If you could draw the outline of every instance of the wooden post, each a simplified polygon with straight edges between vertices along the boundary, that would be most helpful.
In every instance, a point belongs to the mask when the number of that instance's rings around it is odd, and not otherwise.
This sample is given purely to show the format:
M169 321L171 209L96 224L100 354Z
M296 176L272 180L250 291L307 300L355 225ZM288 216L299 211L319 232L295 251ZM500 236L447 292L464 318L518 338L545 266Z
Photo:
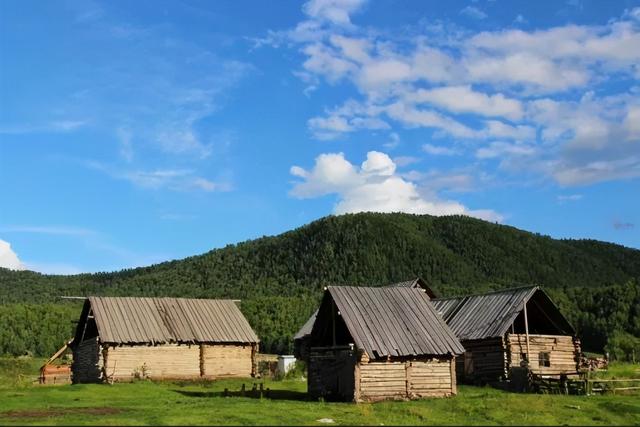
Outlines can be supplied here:
M407 398L411 398L411 363L412 362L409 361L405 362L405 393Z
M205 345L201 344L199 346L199 355L200 361L199 359L200 365L200 376L203 377L205 376L205 371L204 352L204 346Z
M456 360L455 356L453 356L450 361L451 367L450 365L451 381L451 385L452 395L456 395L457 393L457 385L456 370L455 368L456 364Z
M525 300L524 307L524 318L525 324L526 346L526 356L527 368L530 368L530 356L529 337L528 320L526 302Z
M354 369L354 401L359 403L360 399L360 365L361 361L357 360Z
M335 323L336 312L335 301L332 301L332 340L333 346L336 346L336 327Z

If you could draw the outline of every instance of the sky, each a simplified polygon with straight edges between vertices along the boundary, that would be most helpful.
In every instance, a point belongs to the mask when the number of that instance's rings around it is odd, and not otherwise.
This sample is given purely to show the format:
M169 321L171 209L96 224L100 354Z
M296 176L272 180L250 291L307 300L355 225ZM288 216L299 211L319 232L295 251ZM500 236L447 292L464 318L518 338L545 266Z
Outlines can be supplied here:
M440 215L463 214L558 238L590 238L640 248L640 1L409 0L211 1L5 1L0 7L0 266L57 274L118 270L186 257L261 236L279 234L327 215L369 211Z

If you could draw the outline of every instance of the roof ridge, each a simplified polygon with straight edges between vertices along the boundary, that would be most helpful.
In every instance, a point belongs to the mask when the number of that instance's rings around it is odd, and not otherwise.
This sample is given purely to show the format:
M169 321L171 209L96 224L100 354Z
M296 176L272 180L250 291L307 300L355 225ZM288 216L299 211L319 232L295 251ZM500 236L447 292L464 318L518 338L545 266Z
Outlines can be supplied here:
M482 292L470 294L466 294L458 296L437 298L432 299L435 301L447 301L466 298L470 297L474 297L492 295L504 293L508 293L519 290L529 289L533 289L537 288L541 290L543 289L540 285L526 285L522 286L498 290L487 292Z

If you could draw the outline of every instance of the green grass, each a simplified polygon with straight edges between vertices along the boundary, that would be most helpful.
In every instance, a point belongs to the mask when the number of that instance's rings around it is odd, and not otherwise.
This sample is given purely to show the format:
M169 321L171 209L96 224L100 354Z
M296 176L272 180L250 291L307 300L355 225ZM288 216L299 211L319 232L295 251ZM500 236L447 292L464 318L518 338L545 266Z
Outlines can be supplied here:
M607 370L598 371L594 373L594 378L601 378L620 379L627 378L640 379L640 364L634 364L622 362L611 362Z
M372 404L331 403L306 400L306 382L293 380L264 382L271 390L271 398L223 397L224 388L237 392L244 382L249 390L255 380L229 380L210 382L156 382L143 381L127 384L103 385L45 386L33 385L23 380L11 380L12 376L24 375L26 369L31 377L36 377L39 361L13 362L0 359L0 425L22 425L27 424L50 425L60 424L71 425L198 425L216 424L237 425L278 425L289 424L318 425L321 418L332 418L336 424L347 425L415 424L424 425L462 424L467 425L640 425L640 400L637 395L572 396L521 394L510 393L486 387L459 386L459 395L452 398L399 402L384 402Z

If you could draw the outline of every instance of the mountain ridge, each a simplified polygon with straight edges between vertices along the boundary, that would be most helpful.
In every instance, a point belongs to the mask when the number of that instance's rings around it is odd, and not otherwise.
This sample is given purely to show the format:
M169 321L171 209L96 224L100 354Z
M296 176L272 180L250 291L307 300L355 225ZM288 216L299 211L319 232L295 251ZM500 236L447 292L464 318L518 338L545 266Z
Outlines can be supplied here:
M542 285L576 325L600 349L614 329L640 336L640 301L640 250L590 239L556 239L513 227L463 216L440 217L408 214L360 213L325 217L283 233L232 244L197 255L149 266L112 272L90 273L69 276L45 275L36 272L0 270L0 305L47 305L54 311L66 304L57 297L64 295L158 296L242 299L242 309L270 351L287 351L291 337L315 308L325 285L330 284L377 286L421 276L441 296L453 296L531 284ZM601 306L612 312L601 318L589 314ZM617 301L615 296L626 292L628 301Z

